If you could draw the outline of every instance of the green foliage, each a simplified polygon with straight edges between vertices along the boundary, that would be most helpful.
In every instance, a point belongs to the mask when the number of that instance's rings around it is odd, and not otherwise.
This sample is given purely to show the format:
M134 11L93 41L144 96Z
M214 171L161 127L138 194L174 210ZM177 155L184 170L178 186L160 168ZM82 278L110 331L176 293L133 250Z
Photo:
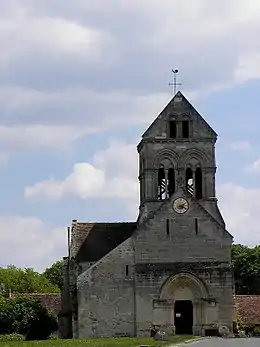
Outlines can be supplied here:
M25 340L25 338L22 334L18 334L14 333L12 334L0 335L0 342L3 341L21 341Z
M18 297L13 299L1 297L0 304L0 334L21 334L25 336L27 340L44 339L48 338L51 333L57 330L57 323L55 318L38 302L34 300L24 297Z
M10 334L16 331L15 310L15 305L14 301L8 300L7 301L4 297L0 296L0 334Z
M63 283L63 261L61 260L57 261L48 268L43 272L43 276L45 276L49 281L51 283L56 286L57 286L61 289L62 289Z
M260 246L253 247L251 248L240 244L232 245L232 261L234 270L236 294L239 295L253 295L251 294L260 295Z
M5 287L5 293L8 295L9 291L19 293L33 293L37 292L42 293L52 293L59 292L59 288L55 285L51 283L46 277L30 268L21 269L16 267L10 264L7 268L0 268L0 283L4 283Z
M246 324L243 320L241 316L237 314L237 327L239 331L244 331L246 335L255 336L260 336L260 326L257 326L253 324Z
M56 333L52 333L49 337L48 339L51 340L57 340L58 338L57 333L55 334Z
M10 344L0 342L0 347L37 347L84 347L136 347L142 345L147 345L156 347L167 346L172 346L179 343L194 339L193 336L183 336L174 336L170 338L168 342L156 342L150 338L107 338L85 339L57 340L36 341L14 342L10 342Z
M260 334L260 326L256 326L255 328L254 326L253 332L253 336L258 336L259 338Z
M237 329L241 331L245 331L246 326L241 316L237 314L237 322L236 320L237 325Z

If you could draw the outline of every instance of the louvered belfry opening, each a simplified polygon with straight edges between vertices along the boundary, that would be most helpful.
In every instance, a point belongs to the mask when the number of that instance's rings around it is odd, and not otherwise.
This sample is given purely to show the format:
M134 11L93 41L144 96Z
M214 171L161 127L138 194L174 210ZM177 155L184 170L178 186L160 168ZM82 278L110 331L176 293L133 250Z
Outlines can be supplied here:
M192 195L193 195L194 191L194 190L193 173L191 168L187 168L186 171L186 188L188 192Z
M165 175L165 170L163 165L161 165L158 171L158 198L159 200L163 200L166 199L166 191L167 183Z

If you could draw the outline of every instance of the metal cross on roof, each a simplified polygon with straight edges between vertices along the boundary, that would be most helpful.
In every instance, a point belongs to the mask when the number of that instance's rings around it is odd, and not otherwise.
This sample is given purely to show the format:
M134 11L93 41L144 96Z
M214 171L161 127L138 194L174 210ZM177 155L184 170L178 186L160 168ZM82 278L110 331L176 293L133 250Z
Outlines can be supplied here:
M179 71L178 69L173 70L172 68L172 74L173 72L172 78L172 82L168 83L170 84L168 85L173 87L173 95L175 95L177 91L177 86L180 86L181 84L182 83L178 83L177 80L177 75Z

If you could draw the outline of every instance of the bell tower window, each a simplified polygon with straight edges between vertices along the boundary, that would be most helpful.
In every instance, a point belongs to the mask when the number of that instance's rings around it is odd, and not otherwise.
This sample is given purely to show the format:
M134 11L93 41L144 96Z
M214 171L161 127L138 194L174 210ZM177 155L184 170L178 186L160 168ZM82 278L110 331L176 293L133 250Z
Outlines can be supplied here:
M164 166L162 164L158 171L158 198L159 200L163 200L166 199L166 190L167 184L165 174Z
M170 121L169 124L170 134L170 138L176 138L177 136L177 125L175 121Z
M202 198L202 171L200 167L197 167L195 173L195 196L197 200L198 198L198 200Z
M186 185L186 190L198 200L203 198L203 181L202 170L200 166L197 166L196 169L191 169L193 168L189 167L186 169L185 181Z
M188 120L184 120L183 122L182 120L182 137L185 138L189 138L189 122Z
M175 191L175 175L174 168L169 168L168 173L168 190L169 196L170 198Z
M192 195L193 195L194 190L193 173L193 172L191 168L187 168L186 171L186 188L188 192Z

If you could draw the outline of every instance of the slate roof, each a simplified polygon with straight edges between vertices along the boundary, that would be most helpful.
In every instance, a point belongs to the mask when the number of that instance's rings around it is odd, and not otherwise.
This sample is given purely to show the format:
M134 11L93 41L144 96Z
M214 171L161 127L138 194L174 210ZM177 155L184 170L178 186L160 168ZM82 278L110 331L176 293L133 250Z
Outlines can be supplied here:
M131 236L136 228L136 222L129 222L107 223L94 223L76 222L74 225L73 238L74 248L74 252L76 260L81 261L97 261L108 253Z
M241 317L245 323L258 324L260 324L260 295L236 295L235 297L235 301L237 312Z

